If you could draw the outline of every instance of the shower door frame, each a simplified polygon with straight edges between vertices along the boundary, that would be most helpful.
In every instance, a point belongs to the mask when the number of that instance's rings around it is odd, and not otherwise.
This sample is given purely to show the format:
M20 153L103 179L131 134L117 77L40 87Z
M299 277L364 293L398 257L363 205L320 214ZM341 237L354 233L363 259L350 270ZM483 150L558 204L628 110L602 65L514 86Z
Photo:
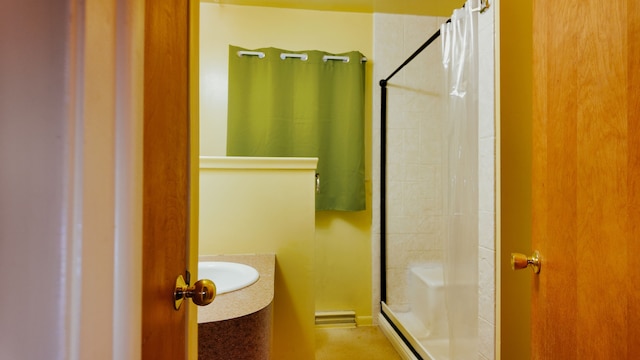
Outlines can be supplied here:
M393 72L385 79L380 80L379 84L381 88L380 127L380 187L379 191L380 197L380 212L379 216L380 222L380 256L379 260L380 272L380 313L398 336L416 358L421 360L430 355L422 355L418 351L421 347L417 340L413 339L408 331L408 335L404 335L404 327L397 319L387 304L387 284L388 280L387 273L387 197L387 102L388 98L387 85L388 81L408 64L440 36L440 30L437 30L430 38L411 55ZM494 25L498 20L498 1L493 1L494 13L493 21ZM494 316L496 329L495 335L499 337L499 312ZM499 77L498 68L493 64L495 84L499 84ZM495 269L500 269L500 261L496 256L494 267L494 281L497 280ZM496 288L495 297L495 304L499 310L499 288ZM493 38L494 53L499 53L499 44ZM496 251L499 251L499 239L495 238L500 235L494 232ZM493 184L499 189L499 185L495 182L498 169L495 167ZM498 120L494 111L494 130L497 130ZM494 146L494 161L499 161L497 150ZM497 342L494 341L495 355L499 358L499 350L496 346ZM499 213L498 207L494 206L493 210L495 215ZM497 131L494 136L497 145L498 136ZM500 218L495 217L496 225ZM496 106L495 99L492 103ZM451 22L450 18L446 23Z
M387 232L386 220L387 210L386 200L387 154L387 85L388 81L419 55L440 36L439 28L437 31L385 79L380 80L381 93L380 152L380 306L381 304L380 312L394 331L417 359L423 360L423 357L416 348L418 346L405 336L404 331L399 328L398 321L393 314L390 314L384 309L388 307L387 303L387 277L386 273L387 263L386 240ZM449 18L446 23L452 22Z

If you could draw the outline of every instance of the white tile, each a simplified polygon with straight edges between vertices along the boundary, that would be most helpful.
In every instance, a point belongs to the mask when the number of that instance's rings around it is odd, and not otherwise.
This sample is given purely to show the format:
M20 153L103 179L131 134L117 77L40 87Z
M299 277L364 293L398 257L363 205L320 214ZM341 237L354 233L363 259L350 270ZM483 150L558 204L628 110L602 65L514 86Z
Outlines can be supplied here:
M404 35L402 19L397 15L376 13L374 16L374 52L377 65L381 75L380 77L385 77L389 74L396 68L398 63L404 60L403 54L404 44Z
M495 137L495 107L494 84L494 64L493 41L492 33L486 32L480 32L479 37L479 55L478 64L479 68L478 73L479 82L478 86L479 96L479 138Z
M479 228L478 235L479 233L479 246L491 250L495 250L495 214L492 212L485 212L481 211L478 218L479 222L478 226Z
M403 131L403 136L404 140L403 147L403 158L406 163L418 163L420 156L419 157L420 140L420 136L419 132L417 128L408 128Z
M494 346L495 338L494 332L496 328L491 324L487 322L480 318L478 323L479 327L479 356L482 356L487 359L495 359L495 350Z
M419 198L419 195L421 184L417 182L406 182L404 184L403 199L404 211L403 215L411 217L418 219L421 214L421 205L419 201L416 201L416 198Z
M409 56L412 53L422 45L433 33L439 29L440 24L437 17L427 16L422 16L408 15L404 17L404 32L405 46Z
M407 164L406 169L406 179L409 181L419 181L423 180L425 175L424 172L423 167L418 164Z
M407 179L406 170L406 166L396 159L400 159L397 153L392 156L388 156L389 160L387 166L387 181L404 181Z
M478 297L479 302L478 309L478 316L491 324L495 324L495 265L495 252L483 248L479 248L478 279L479 292Z
M492 1L490 1L490 7L482 13L478 15L478 27L479 31L488 30L492 32L493 32L495 19L494 21L494 19L495 9L494 11L494 6L491 6Z
M417 219L414 215L413 217L405 216L394 219L395 224L390 225L389 228L394 229L398 233L405 233L403 234L412 233L420 233L420 219Z
M440 165L442 162L442 143L439 141L428 141L422 141L420 145L421 146L420 153L422 156L421 164L432 165Z
M406 90L389 85L388 91L387 104L387 128L404 128L404 111L406 111L406 102L407 100L405 94Z
M372 200L372 218L373 218L371 230L372 234L372 236L376 236L379 237L381 232L380 222L378 221L380 218L380 211L378 210L380 207L380 197L378 196L374 196ZM371 246L376 248L375 244ZM374 243L375 241L371 242Z
M494 138L488 138L479 140L479 159L478 170L479 210L482 211L493 212L495 207L495 157Z

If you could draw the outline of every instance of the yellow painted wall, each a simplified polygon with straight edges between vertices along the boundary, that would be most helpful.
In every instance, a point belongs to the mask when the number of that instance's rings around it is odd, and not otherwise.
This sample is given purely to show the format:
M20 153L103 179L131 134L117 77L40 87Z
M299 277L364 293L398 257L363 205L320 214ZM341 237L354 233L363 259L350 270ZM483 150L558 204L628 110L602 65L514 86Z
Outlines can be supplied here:
M260 6L265 6L281 8L302 9L307 9L329 11L357 12L366 13L380 13L405 14L435 16L450 16L452 9L460 7L463 2L459 0L417 1L377 0L224 0L225 4L231 5ZM219 2L219 0L202 0L209 2Z
M272 358L282 360L314 359L315 349L315 290L313 282L315 269L314 258L314 231L315 195L314 190L316 159L309 159L302 161L289 159L265 160L254 161L249 158L237 158L223 157L215 159L202 159L200 171L200 251L202 255L225 254L276 253L276 260L273 317L273 337ZM215 300L210 306L216 306Z
M532 110L532 0L524 1L500 1L500 69L501 75L500 88L501 184L501 251L500 255L502 264L501 273L501 346L500 350L502 359L530 359L530 312L531 274L527 271L515 272L510 269L510 252L531 253L531 222Z
M371 148L371 106L372 32L373 14L226 5L211 3L201 3L200 59L200 154L204 156L225 156L226 141L228 45L232 44L246 48L275 47L291 50L317 49L334 53L358 50L368 57L365 114L366 130L365 144L366 152L367 210L360 212L316 212L315 284L317 311L340 310L355 310L361 325L371 323Z

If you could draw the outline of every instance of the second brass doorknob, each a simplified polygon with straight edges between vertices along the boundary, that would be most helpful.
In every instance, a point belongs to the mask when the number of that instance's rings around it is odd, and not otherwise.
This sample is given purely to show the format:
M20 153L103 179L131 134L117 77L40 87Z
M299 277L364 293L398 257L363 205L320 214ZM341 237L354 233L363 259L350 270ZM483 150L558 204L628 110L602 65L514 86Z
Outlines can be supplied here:
M511 253L511 265L513 270L518 270L523 269L529 267L532 269L535 274L539 274L541 267L540 253L536 250L530 258L525 255L520 253Z
M187 286L181 274L176 280L176 284L174 292L174 306L176 310L180 309L181 305L185 298L191 298L194 304L201 306L205 306L211 303L214 299L216 295L216 286L211 280L205 279L198 280L193 286Z

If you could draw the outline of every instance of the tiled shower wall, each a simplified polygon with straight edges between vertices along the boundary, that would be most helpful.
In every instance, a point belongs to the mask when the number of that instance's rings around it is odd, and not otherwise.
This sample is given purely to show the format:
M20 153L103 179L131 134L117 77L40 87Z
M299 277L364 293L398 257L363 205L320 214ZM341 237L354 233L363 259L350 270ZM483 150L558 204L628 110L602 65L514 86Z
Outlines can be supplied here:
M495 126L495 88L494 37L495 33L494 26L494 7L490 7L486 12L478 15L479 82L479 204L479 252L478 268L479 274L478 318L479 334L479 359L495 359L495 241L495 199L496 195L495 178L495 141L496 137Z
M443 259L443 249L440 222L442 200L439 193L441 172L441 132L439 119L443 110L441 95L443 84L440 41L437 40L392 79L388 86L388 152L387 240L388 262L387 280L388 284L387 302L401 308L405 303L406 270L411 263ZM494 82L494 14L491 8L487 12L478 15L479 56L479 237L479 312L479 359L494 359L495 323L495 167ZM373 179L380 179L380 113L380 88L377 81L385 78L434 33L447 18L386 14L374 14L374 40ZM380 275L380 233L379 222L380 196L379 181L374 181L373 194L373 314L379 313ZM403 165L392 165L395 160Z
M408 264L432 261L441 261L443 256L442 233L441 159L442 155L441 126L443 110L442 94L444 77L442 69L439 42L431 46L388 82L387 123L387 220L387 304L397 311L405 311L408 304L406 286ZM398 26L398 15L375 15L375 49L379 41L384 45L382 56L376 53L374 68L376 78L386 77L410 54L423 43L426 35L435 32L444 20L433 17L402 16L402 26Z

